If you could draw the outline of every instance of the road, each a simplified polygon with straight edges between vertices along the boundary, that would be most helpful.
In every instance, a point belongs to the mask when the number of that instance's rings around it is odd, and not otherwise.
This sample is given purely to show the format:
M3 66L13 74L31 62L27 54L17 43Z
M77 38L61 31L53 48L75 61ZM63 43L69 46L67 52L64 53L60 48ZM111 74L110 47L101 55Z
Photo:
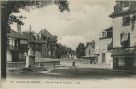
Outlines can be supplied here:
M61 65L60 66L52 67L49 68L48 71L39 71L23 72L23 73L19 70L6 71L8 72L8 77L12 77L25 78L53 78L66 79L64 78L73 79L97 79L95 80L100 79L104 79L121 78L130 78L134 79L136 78L136 74L131 73L122 71L114 71L107 66L109 65L105 65L91 64L86 64L80 61L75 61L76 63L76 67L72 67L72 60L62 60L60 61Z
M41 82L39 86L39 84L33 84L34 88L42 87L49 86L47 87L52 87L52 84L56 85L55 88L59 86L61 89L63 85L68 87L76 88L78 85L78 87L87 88L93 87L98 88L132 88L136 87L135 83L133 82L136 82L136 74L129 73L121 71L114 71L112 70L107 68L107 65L103 65L87 64L77 61L76 62L76 67L72 67L72 60L61 60L61 66L52 67L47 71L38 71L24 72L12 70L13 71L8 71L7 81L15 81L13 82L20 81L37 81ZM15 87L18 86L23 86L23 84L25 85L27 84L25 83L20 83L18 84L14 83L16 84ZM57 85L56 82L61 82L61 84L57 83ZM64 84L62 85L62 82L66 84ZM74 84L76 83L81 83L79 84ZM6 86L8 86L9 82ZM26 85L28 86L30 85L28 84Z

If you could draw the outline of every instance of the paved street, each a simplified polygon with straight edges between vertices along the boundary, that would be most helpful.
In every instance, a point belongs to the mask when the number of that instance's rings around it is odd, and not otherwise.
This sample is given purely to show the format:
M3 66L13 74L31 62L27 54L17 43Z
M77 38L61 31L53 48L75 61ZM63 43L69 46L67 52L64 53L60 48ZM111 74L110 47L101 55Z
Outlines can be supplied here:
M76 63L76 67L81 68L93 68L106 69L112 69L108 66L110 65L102 64L90 64L89 62L77 59L75 62ZM66 59L68 60L64 59L61 59L61 63L60 61L61 65L70 66L68 67L72 66L72 59Z
M46 71L34 71L26 72L22 72L19 70L13 70L8 71L8 76L7 78L15 77L16 78L31 78L29 79L34 78L38 79L36 78L44 79L49 79L47 78L55 79L53 78L58 79L66 79L64 78L73 79L97 79L95 80L100 79L106 79L121 78L125 78L136 79L136 74L126 72L122 71L114 71L108 68L107 65L90 64L86 64L80 61L75 61L76 63L76 68L72 67L72 60L61 60L61 65L57 66L54 68L53 66L48 68L48 70Z

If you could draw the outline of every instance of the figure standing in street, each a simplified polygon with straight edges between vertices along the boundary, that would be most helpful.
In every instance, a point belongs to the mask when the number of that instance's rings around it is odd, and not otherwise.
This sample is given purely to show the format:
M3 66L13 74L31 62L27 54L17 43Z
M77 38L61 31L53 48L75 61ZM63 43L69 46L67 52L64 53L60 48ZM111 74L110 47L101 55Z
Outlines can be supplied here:
M73 58L72 66L75 67L75 60Z

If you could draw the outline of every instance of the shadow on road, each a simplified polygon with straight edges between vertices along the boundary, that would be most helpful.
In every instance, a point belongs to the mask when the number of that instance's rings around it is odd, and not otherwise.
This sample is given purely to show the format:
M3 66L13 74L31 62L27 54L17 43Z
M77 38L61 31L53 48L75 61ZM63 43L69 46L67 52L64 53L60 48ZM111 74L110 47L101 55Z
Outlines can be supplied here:
M47 79L45 78L58 79L105 79L120 78L134 78L132 79L136 78L136 74L131 73L122 71L116 71L103 69L87 68L74 68L70 67L72 68L63 68L65 69L61 68L60 69L58 68L50 70L52 71L46 72L35 72L37 71L33 72L33 71L25 73L21 73L20 71L8 72L9 77L20 78L31 78L29 79L33 78L36 79L34 78L41 79L39 78L44 79L44 78Z

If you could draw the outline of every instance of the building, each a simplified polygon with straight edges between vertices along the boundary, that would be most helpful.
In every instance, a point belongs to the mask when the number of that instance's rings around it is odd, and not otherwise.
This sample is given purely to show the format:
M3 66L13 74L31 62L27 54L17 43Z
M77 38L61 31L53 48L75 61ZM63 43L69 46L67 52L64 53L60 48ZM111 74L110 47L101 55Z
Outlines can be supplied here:
M129 1L117 0L116 3L116 5L114 7L114 11L110 16L113 20L113 47L112 51L113 63L113 68L116 69L123 69L128 70L135 69L136 65L136 47L135 49L136 45L136 25L135 27L136 19L136 1Z
M25 57L24 53L27 52L27 48L28 44L27 38L21 34L21 30L20 26L18 26L20 24L17 24L17 25L18 32L16 32L12 30L11 32L7 34L7 62L14 62L25 61Z
M95 42L93 40L92 42L88 42L86 45L85 50L85 56L82 56L82 58L90 61L90 63L96 63L97 61L98 60L94 60L95 56Z
M24 31L26 32L22 32L23 36L25 36L27 38L28 44L28 49L32 49L33 53L35 56L35 58L41 58L42 56L42 54L41 49L42 49L41 45L42 45L40 41L36 40L36 37L34 32Z
M96 54L95 58L98 59L98 64L107 64L112 67L112 59L110 50L112 46L112 32L113 28L111 26L110 28L103 30L100 35L99 40L96 41L95 52L95 56Z
M57 37L52 35L45 29L42 30L37 34L36 39L41 42L41 47L42 47L41 51L42 53L42 57L45 58L45 57L48 58L56 58L56 49Z

